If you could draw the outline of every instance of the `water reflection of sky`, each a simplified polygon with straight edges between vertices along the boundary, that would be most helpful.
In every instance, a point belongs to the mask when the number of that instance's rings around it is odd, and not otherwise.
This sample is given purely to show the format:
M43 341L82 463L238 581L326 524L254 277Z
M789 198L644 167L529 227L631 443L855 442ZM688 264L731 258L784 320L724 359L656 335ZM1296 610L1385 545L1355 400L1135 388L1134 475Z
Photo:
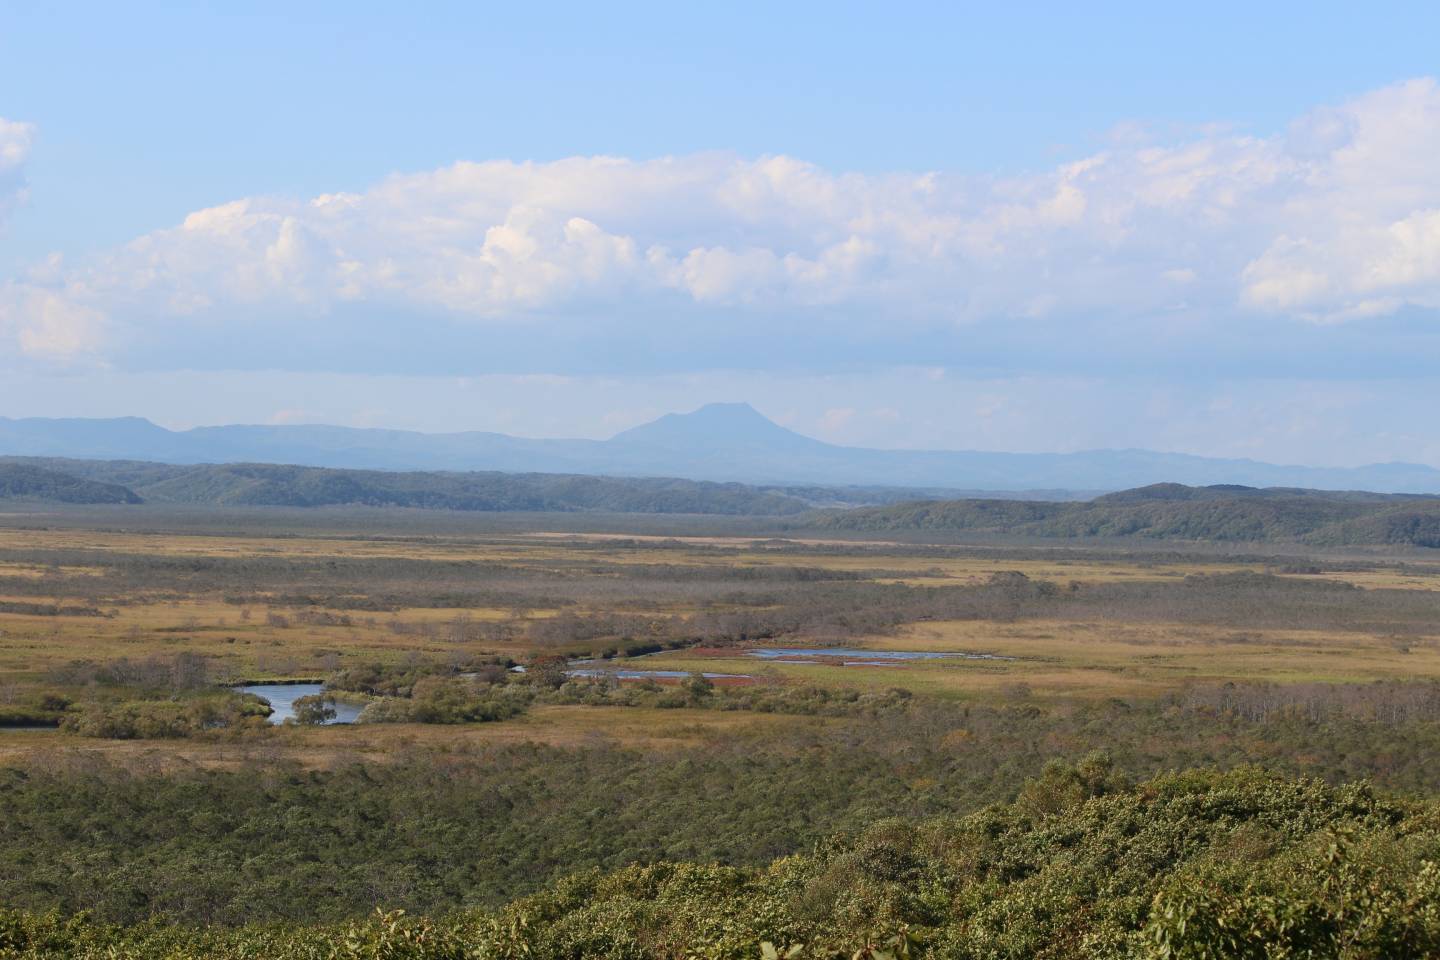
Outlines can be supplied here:
M285 719L294 717L294 702L302 697L321 693L323 688L321 684L258 684L236 687L237 692L254 694L268 701L274 711L269 719L272 724L281 724ZM363 707L361 705L337 702L333 704L337 716L327 723L352 723L356 721Z

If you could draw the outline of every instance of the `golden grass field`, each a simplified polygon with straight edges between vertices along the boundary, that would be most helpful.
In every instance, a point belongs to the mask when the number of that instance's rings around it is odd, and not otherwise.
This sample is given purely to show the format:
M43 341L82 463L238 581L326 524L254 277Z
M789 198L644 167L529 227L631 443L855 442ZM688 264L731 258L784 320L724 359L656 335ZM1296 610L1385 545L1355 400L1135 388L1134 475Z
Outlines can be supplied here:
M547 569L574 563L753 566L785 564L855 572L909 573L908 577L876 576L878 582L979 583L998 571L1017 570L1034 579L1083 583L1171 579L1193 574L1265 569L1264 563L1077 561L932 557L880 552L835 555L817 540L788 541L784 554L743 538L544 534L463 540L336 537L268 537L154 534L101 531L0 529L0 551L65 549L178 557L311 557L499 561L518 568ZM1129 685L1152 686L1191 677L1261 676L1278 680L1433 675L1432 648L1411 642L1409 655L1383 636L1369 638L1308 636L1293 632L1220 631L1174 624L1121 625L957 623L925 626L851 645L900 643L906 649L956 649L1023 657L1025 662L1006 666L968 662L962 669L933 665L869 671L919 689L984 689L1021 679L1039 689L1095 690L1098 696ZM375 613L332 611L351 620L350 626L296 624L279 629L267 624L268 607L230 605L198 584L192 595L111 607L109 618L0 614L0 678L35 675L68 660L137 657L183 649L213 656L239 677L313 676L327 655L385 658L410 654L453 654L457 645L394 632L391 623L442 625L463 616L477 621L507 618L511 611L493 608L419 608ZM1367 588L1440 590L1440 572L1381 568L1314 575L1292 574L1294 578L1343 580ZM6 595L5 580L97 576L101 567L0 563L0 601L48 599ZM523 641L467 646L463 652L524 656L532 649ZM853 669L823 675L826 680L855 684ZM645 540L669 542L668 548L644 549ZM690 662L680 655L666 654L678 667ZM605 549L606 541L630 541L628 546ZM1065 683L1056 672L1081 671ZM526 612L532 619L552 613L542 609ZM683 605L665 612L687 613Z
M990 701L1029 697L1068 701L1160 695L1191 682L1255 681L1294 682L1440 678L1440 622L1430 636L1281 629L1234 630L1195 623L1027 621L923 622L883 635L844 638L798 637L771 645L829 644L882 649L986 653L1014 660L944 660L875 667L765 663L742 655L708 656L676 650L628 662L634 668L703 670L862 689L903 687L920 694ZM0 601L44 602L44 583L102 576L106 554L158 557L282 557L492 561L525 571L579 570L604 579L606 567L628 564L699 567L784 565L870 573L875 581L933 584L980 583L1002 570L1063 584L1154 580L1267 568L1264 559L1234 561L1078 557L1072 562L1054 549L1037 558L935 555L877 541L847 544L845 553L823 540L765 541L731 537L660 538L545 533L478 537L234 536L106 531L0 529L0 550L12 557L30 552L77 550L102 558L93 565L58 565L11 559L0 564ZM510 609L421 607L381 612L331 611L349 624L274 623L264 602L237 607L199 578L183 596L132 596L98 616L48 616L0 612L0 703L66 663L194 652L212 658L218 680L318 677L338 664L496 654L522 660L538 650L521 632L515 641L455 641L443 635L449 622L514 619ZM406 739L461 748L526 738L555 744L607 736L647 747L738 734L796 718L694 711L659 711L544 706L522 720L474 727L334 728L286 731L256 747L218 743L83 743L65 737L66 748L104 749L141 757L156 753L187 761L226 762L227 751L280 750L320 764L330 757L404 750ZM1343 580L1366 589L1440 590L1440 567L1379 562L1322 575L1288 574L1299 579ZM61 743L54 732L0 733L0 756ZM541 606L523 612L531 621L556 613ZM683 602L646 611L687 614ZM430 635L412 628L433 625Z
M657 668L757 674L791 680L864 689L895 686L926 694L977 699L1009 699L1019 694L1050 699L1090 699L1160 695L1194 682L1267 681L1276 683L1440 679L1440 625L1435 636L1401 641L1381 635L1297 630L1229 630L1193 624L1155 623L1131 624L1034 621L1011 623L964 621L915 624L888 636L844 642L843 646L876 649L990 654L1015 660L920 660L884 667L770 663L747 657L698 657L683 650L646 657L646 663Z

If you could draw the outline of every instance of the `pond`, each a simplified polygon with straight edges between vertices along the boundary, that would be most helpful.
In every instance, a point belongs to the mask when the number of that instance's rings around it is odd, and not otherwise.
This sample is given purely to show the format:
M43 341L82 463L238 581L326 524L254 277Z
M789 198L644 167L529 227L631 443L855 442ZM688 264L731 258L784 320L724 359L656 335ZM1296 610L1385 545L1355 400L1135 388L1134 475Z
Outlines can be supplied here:
M298 684L258 684L235 687L237 692L254 694L268 701L274 711L268 719L273 724L279 724L294 716L294 701L302 697L322 693L323 685L318 683L302 683ZM337 715L330 723L352 723L356 721L363 707L356 704L338 702L333 705Z
M683 679L690 676L690 672L675 670L609 670L587 669L579 670L573 669L567 671L567 675L585 678L596 678L606 676L614 676L620 679ZM753 679L750 675L706 672L702 675L708 679Z
M848 666L876 666L897 662L948 659L985 660L1011 660L1015 658L990 654L958 652L876 650L854 648L835 647L831 648L754 648L744 651L750 656L768 661L786 663L812 663L822 660L840 659Z

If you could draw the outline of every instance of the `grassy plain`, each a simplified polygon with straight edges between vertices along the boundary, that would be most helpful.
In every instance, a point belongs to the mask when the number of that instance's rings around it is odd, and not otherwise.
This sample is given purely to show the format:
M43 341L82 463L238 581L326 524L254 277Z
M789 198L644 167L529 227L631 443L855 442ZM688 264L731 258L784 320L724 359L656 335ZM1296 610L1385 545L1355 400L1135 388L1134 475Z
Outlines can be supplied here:
M1002 701L1024 698L1062 699L1158 696L1192 683L1259 682L1286 683L1360 683L1389 680L1440 680L1440 635L1399 640L1392 636L1339 631L1268 629L1238 631L1202 624L1039 621L1016 623L961 621L908 625L884 637L866 637L846 644L862 649L984 654L1012 659L950 659L917 661L877 666L761 662L750 656L697 657L681 650L648 658L656 668L736 673L759 672L788 680L868 689L877 686L898 686L923 694Z
M726 648L716 656L675 649L626 662L626 667L750 674L759 682L863 690L902 688L924 696L989 703L1086 701L1161 697L1200 682L1344 683L1440 678L1440 622L1426 611L1440 607L1440 564L1422 556L1332 555L1310 558L1148 544L1050 547L931 543L735 534L576 532L564 516L536 521L536 530L439 529L430 517L410 536L392 520L380 531L338 519L287 532L286 519L258 511L198 527L170 515L138 513L128 528L64 517L0 517L0 707L57 685L68 666L194 653L205 657L215 682L315 677L361 663L464 662L491 656L521 662L543 653L575 653L634 635ZM645 746L730 736L752 724L798 723L796 718L715 713L551 706L502 725L404 729L427 745L527 738L554 744L604 737ZM1204 603L1156 604L1196 579L1265 576L1270 590L1295 592L1296 621L1273 612L1253 624L1213 615ZM742 650L756 644L981 653L1012 659L911 662L880 667L758 662ZM266 746L316 763L360 749L383 755L402 748L393 727L289 731ZM995 580L1018 575L1063 597L1112 590L1115 600L1056 616L1056 600L992 601L952 619L930 614L916 598L994 595ZM1302 587L1348 585L1375 608L1375 614L1329 620ZM9 733L0 744L0 757L56 743L50 733ZM107 746L136 756L169 750L196 760L213 754L210 745Z

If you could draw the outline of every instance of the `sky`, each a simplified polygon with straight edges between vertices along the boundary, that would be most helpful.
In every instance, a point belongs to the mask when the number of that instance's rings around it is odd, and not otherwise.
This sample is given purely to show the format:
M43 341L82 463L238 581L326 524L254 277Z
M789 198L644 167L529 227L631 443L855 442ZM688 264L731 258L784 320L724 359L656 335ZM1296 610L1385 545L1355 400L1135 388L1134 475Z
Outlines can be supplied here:
M833 442L880 447L1049 451L1134 447L1295 463L1440 462L1440 47L1440 6L1432 4L1040 4L425 4L94 4L0 0L0 416L145 416L165 425L308 422L600 438L667 412L744 399L784 425Z

